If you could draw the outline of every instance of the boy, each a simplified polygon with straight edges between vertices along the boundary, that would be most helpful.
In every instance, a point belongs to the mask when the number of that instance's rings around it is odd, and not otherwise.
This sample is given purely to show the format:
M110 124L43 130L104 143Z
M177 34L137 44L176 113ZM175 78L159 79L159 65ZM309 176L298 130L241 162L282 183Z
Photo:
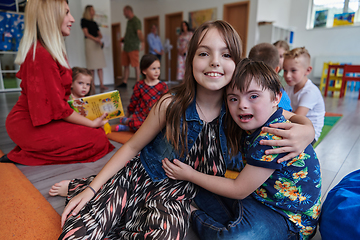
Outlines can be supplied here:
M279 54L277 48L273 45L269 43L261 43L256 45L250 50L249 55L249 59L256 61L261 61L263 62L273 69L277 74L281 70ZM280 99L279 107L282 107L283 109L291 112L292 110L291 103L289 97L282 87L281 89L282 95L281 101Z
M262 140L273 139L277 136L262 131L262 127L275 123L286 122L281 109L277 105L281 97L281 84L275 71L262 62L255 62L244 58L237 66L231 82L226 89L227 113L233 119L229 119L226 133L231 152L235 154L241 149L247 163L235 180L207 175L199 172L178 160L171 162L165 159L162 164L168 178L190 181L199 186L224 197L218 199L223 203L220 208L225 208L224 212L230 213L231 222L215 219L200 210L193 211L193 227L201 239L309 239L314 235L320 211L321 179L320 168L316 153L310 145L299 155L288 162L276 163L283 154L265 155L265 151L271 147L258 144Z
M291 101L291 105L295 114L302 115L308 117L313 124L315 131L315 138L312 144L316 142L320 135L324 124L325 106L321 93L317 86L313 84L311 80L307 78L313 68L310 65L310 55L304 46L299 48L296 48L284 54L284 61L283 65L284 69L284 77L287 84L285 90L289 96Z
M280 62L280 71L278 72L279 76L279 79L282 84L283 88L284 87L287 85L285 80L283 76L283 69L284 53L290 50L290 46L289 45L286 41L282 40L278 40L280 41L276 41L273 45L277 48L279 56Z

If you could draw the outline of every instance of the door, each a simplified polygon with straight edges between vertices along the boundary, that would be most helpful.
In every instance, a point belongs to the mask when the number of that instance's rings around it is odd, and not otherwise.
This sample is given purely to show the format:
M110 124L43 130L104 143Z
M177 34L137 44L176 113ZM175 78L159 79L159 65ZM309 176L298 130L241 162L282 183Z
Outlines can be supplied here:
M224 9L223 16L224 20L231 24L238 33L241 38L242 42L243 52L242 57L246 57L247 39L248 32L249 10L249 1L245 1L243 2L233 3L224 5Z
M159 16L156 16L152 17L144 18L144 28L145 36L144 34L145 46L145 53L149 53L149 46L147 40L147 36L151 31L151 27L154 25L156 25L158 30L158 35L160 35L159 28Z
M121 58L121 45L119 41L121 37L121 27L120 23L115 23L113 24L112 25L112 39L113 59L114 78L114 82L115 86L121 84L122 73Z
M166 65L166 77L167 81L176 80L177 58L177 44L178 34L180 31L181 23L183 20L183 15L182 11L177 13L167 14L165 17L166 24L165 26L166 32L165 37L166 35L166 39L169 39L172 46L170 57L169 59L169 53L165 53Z

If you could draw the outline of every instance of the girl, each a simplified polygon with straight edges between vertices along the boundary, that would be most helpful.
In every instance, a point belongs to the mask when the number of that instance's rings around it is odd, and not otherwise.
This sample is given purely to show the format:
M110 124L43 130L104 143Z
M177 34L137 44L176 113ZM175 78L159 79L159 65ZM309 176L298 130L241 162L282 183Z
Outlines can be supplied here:
M70 236L74 239L94 238L99 239L138 239L142 238L159 239L182 239L186 234L190 209L190 201L196 194L196 187L191 183L183 181L174 181L166 177L165 173L162 169L162 159L166 157L171 159L178 158L202 172L220 176L224 174L230 159L228 154L224 130L222 126L225 113L225 108L223 104L223 95L224 87L230 82L235 66L235 62L239 62L241 55L241 41L234 29L224 21L216 21L203 24L195 32L189 46L189 53L186 65L185 79L183 83L173 88L154 105L144 123L131 139L118 150L96 177L59 182L50 189L50 194L68 196L69 202L64 210L62 217L63 232L59 239L65 239ZM300 126L301 138L306 137L306 142L310 142L313 137L302 136L304 128ZM277 148L273 152L282 152L284 148ZM279 140L284 141L288 144L290 140ZM293 149L292 142L289 147Z
M77 67L73 67L72 70L72 78L71 93L69 97L69 99L76 99L91 95L92 90L93 86L93 76L90 70L83 68Z
M17 77L21 79L21 85L22 91L18 101L9 114L6 120L6 129L10 137L17 145L7 156L11 161L26 165L37 165L60 164L83 162L93 162L104 156L114 148L110 143L101 127L107 122L104 118L105 114L99 118L92 121L76 113L67 103L70 93L72 81L72 72L68 64L63 36L69 36L74 19L70 13L67 1L63 0L32 0L27 3L25 14L25 26L24 33L15 62L21 65Z
M277 136L262 131L261 127L273 123L286 121L278 104L281 98L281 84L278 79L276 72L262 62L255 62L244 58L237 66L232 80L227 89L227 116L231 116L227 122L227 137L231 151L236 154L241 149L247 163L235 180L206 175L177 160L172 164L167 158L163 161L166 174L172 179L190 181L210 191L231 199L223 198L221 208L225 207L223 216L215 217L213 212L210 217L201 211L194 211L193 218L194 229L201 239L308 239L314 235L320 211L321 182L319 162L313 149L310 144L299 156L293 158L290 162L276 163L277 159L286 154L265 155L265 151L270 146L261 146L258 142L262 139L272 139ZM234 216L223 224L227 212L233 212ZM232 199L241 199L237 201Z
M151 54L147 54L142 57L140 64L140 69L144 79L140 81L135 84L134 89L126 115L119 120L122 125L112 126L112 131L137 131L141 125L142 125L150 111L152 106L159 100L162 95L168 91L167 85L159 80L160 72L160 62L156 55ZM131 114L133 116L130 118Z

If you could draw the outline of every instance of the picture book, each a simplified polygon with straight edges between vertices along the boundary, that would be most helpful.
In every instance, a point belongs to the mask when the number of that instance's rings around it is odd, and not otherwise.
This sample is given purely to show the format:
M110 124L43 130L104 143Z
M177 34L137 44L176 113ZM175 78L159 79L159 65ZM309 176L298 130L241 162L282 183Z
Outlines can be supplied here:
M106 119L110 120L111 119L118 118L124 116L123 108L120 96L118 90L114 90L114 91L93 95L77 99L68 100L69 105L77 112L91 120L93 120L99 117L104 113L108 113Z

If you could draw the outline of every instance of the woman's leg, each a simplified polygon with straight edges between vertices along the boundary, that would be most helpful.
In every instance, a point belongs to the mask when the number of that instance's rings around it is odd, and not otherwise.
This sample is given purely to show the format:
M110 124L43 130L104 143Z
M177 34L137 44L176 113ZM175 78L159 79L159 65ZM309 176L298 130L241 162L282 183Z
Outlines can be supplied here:
M109 88L107 87L103 84L103 69L97 69L99 79L100 83L100 89L102 90L106 90Z
M195 232L196 232L200 239L205 239L209 240L214 239L224 239L229 240L234 239L251 240L255 239L260 240L264 239L265 240L298 239L298 234L290 231L288 224L289 224L284 217L268 207L250 197L243 200L234 200L223 198L223 203L219 204L227 208L232 206L232 212L237 215L225 224L216 220L216 215L212 217L200 210L193 212L192 217L193 220L192 225Z

